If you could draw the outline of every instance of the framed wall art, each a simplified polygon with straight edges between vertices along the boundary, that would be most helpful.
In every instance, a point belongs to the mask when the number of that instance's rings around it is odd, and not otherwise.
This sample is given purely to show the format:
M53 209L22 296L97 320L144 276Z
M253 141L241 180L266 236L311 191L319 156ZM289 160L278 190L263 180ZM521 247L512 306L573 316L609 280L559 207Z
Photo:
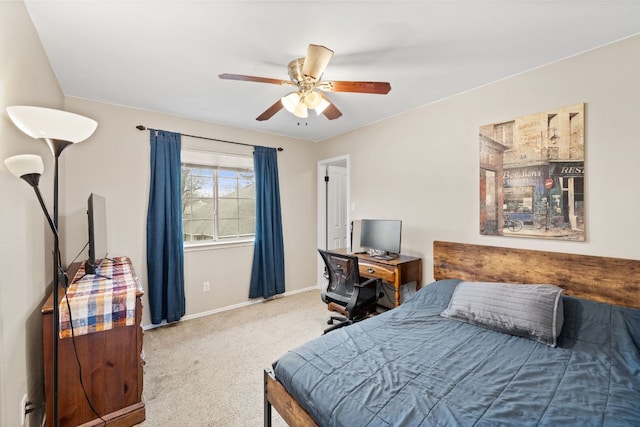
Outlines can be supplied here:
M584 104L578 104L481 126L479 132L480 170L480 234L487 235L585 241L584 203L585 199L584 128Z

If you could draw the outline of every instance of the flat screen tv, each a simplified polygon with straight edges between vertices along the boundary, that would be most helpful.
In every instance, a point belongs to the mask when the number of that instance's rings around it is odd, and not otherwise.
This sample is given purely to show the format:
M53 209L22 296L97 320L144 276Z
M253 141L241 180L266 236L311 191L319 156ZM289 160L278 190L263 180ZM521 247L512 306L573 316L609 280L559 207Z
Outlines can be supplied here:
M88 199L88 207L87 211L88 219L88 234L89 238L88 247L88 258L85 264L85 274L97 274L96 272L102 262L107 256L108 249L107 242L106 205L105 198L92 192Z
M400 254L401 244L401 230L402 224L401 220L364 219L361 222L360 246L368 250L375 257L386 259L391 259L395 258Z

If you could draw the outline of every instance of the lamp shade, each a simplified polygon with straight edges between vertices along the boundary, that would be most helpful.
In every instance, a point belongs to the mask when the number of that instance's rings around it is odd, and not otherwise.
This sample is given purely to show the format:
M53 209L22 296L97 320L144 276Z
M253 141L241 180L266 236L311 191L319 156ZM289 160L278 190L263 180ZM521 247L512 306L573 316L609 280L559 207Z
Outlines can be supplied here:
M308 109L314 109L318 107L321 103L322 99L321 95L315 92L311 91L306 94L304 98L304 102Z
M77 143L83 141L91 136L97 127L97 121L77 114L59 110L41 107L25 106L11 106L6 109L9 116L12 121L21 131L35 139L44 139L59 140L73 143Z
M299 102L295 109L293 113L295 117L302 118L307 118L308 116L308 111L307 107L303 102Z
M297 92L293 92L281 98L281 102L285 109L291 113L295 113L294 112L300 100L300 98Z
M323 98L318 105L315 110L318 116L323 113L326 108L330 105L331 105L330 102Z
M20 178L26 175L33 174L41 175L44 169L44 165L41 156L30 154L23 154L10 157L4 160L4 163L8 170L16 177Z

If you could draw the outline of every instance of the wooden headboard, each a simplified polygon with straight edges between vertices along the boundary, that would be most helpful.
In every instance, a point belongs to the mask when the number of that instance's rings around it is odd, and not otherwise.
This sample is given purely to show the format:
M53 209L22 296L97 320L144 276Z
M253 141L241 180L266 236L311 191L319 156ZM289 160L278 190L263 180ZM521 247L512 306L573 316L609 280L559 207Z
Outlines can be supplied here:
M502 282L521 284L528 283L546 283L558 285L564 289L566 294L582 298L635 308L640 308L640 260L635 260L541 251L436 241L434 241L434 276L436 280L455 278L467 281L479 281Z

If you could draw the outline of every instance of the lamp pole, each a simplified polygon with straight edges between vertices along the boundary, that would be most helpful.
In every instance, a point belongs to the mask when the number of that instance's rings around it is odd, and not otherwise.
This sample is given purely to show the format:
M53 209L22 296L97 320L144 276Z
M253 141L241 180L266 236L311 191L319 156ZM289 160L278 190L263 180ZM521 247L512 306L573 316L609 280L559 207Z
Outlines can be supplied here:
M48 214L39 190L37 186L33 186L42 208L54 234L55 239L54 244L54 273L52 298L53 302L52 306L53 310L52 314L53 320L52 332L53 338L52 348L53 358L52 362L53 366L53 423L54 427L59 427L59 286L67 286L66 280L61 280L64 276L61 261L58 227L59 227L59 158L64 149L73 143L72 142L53 138L43 138L49 147L53 155L54 161L53 204L53 218Z
M53 220L57 228L58 224L59 213L58 209L58 190L59 186L58 182L59 178L59 158L61 154L65 148L72 144L71 142L58 139L48 138L43 138L49 147L54 157L54 173L53 196L54 205Z
M59 219L59 205L58 201L59 187L59 158L63 150L73 143L57 139L45 138L46 142L50 148L53 154L54 160L53 215L53 227L55 230L54 271L53 292L53 383L54 387L53 394L53 405L54 427L59 427L59 326L59 293L60 279L62 274L61 255L60 256L58 227ZM62 285L66 287L67 283L63 281ZM44 207L41 197L39 197L42 206Z
M31 187L33 187L43 212L54 235L54 250L53 254L54 258L53 301L52 323L53 335L53 415L53 426L58 427L59 425L59 365L58 367L59 355L58 347L59 341L59 290L61 270L60 257L59 236L56 216L52 219L47 210L37 183ZM54 203L54 207L57 207L57 203ZM57 208L53 210L57 213Z

